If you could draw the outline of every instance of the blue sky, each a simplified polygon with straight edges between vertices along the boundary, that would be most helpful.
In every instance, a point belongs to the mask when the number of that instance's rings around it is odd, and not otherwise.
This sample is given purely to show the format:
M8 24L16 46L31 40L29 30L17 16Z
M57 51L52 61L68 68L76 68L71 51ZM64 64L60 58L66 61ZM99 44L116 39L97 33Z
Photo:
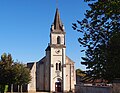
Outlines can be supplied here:
M0 0L0 55L5 52L6 53L10 53L15 61L17 60L24 63L36 61L40 60L41 58L45 56L45 50L49 42L50 38L49 39L51 25L53 22L56 9L56 0ZM66 35L66 55L70 57L75 63L75 67L78 68L85 69L85 66L80 65L81 59L81 58L84 54L80 52L80 47L77 39L80 35L80 34L72 29L72 23L76 22L76 20L80 20L84 18L84 14L86 10L88 7L86 3L81 0L58 0L58 6L60 14L61 19L65 27Z

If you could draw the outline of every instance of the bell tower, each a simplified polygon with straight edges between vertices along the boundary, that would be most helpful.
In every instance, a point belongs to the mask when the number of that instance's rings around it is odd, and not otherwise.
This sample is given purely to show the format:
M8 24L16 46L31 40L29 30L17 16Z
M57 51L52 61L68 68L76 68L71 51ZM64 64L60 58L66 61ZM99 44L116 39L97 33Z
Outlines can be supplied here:
M50 45L56 45L61 46L61 45L65 47L65 30L63 25L60 19L60 15L57 7L56 11L54 21L51 27L50 40Z
M60 19L60 15L57 7L56 11L53 24L51 25L50 38L49 50L50 50L49 54L50 58L49 63L50 61L49 65L50 63L50 91L64 92L66 90L65 81L66 81L65 79L66 73L65 69L66 71L66 65L65 67L66 61L66 57L65 50L66 52L65 37L65 33L66 35L64 27Z

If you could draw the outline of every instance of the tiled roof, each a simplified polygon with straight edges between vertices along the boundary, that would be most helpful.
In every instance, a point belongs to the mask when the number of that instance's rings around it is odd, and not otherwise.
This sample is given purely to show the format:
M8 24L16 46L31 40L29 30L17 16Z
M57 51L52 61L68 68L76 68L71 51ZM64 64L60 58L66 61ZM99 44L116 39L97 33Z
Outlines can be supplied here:
M74 64L76 62L73 62L67 55L66 57L66 64Z
M31 69L29 70L31 70L34 64L34 62L32 63L27 63L27 67Z

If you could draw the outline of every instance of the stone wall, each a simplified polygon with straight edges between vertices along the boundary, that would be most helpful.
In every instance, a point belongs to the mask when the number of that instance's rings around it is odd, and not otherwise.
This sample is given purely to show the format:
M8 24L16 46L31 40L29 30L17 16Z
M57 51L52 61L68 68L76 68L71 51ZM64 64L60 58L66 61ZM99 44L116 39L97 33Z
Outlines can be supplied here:
M113 80L112 89L112 93L120 93L120 78L117 78Z
M45 90L45 87L44 80L45 82L44 78L45 80L44 75L44 66L45 64L41 62L42 63L37 63L37 72L36 70L37 74L36 80L37 79L36 81L37 85L36 89L37 87L37 91L44 90Z
M76 88L75 93L112 93L112 87L106 86L86 86L76 85L75 88Z
M36 61L33 65L32 69L31 70L31 76L32 78L29 84L28 85L28 91L36 91Z
M120 83L113 83L112 93L120 93Z

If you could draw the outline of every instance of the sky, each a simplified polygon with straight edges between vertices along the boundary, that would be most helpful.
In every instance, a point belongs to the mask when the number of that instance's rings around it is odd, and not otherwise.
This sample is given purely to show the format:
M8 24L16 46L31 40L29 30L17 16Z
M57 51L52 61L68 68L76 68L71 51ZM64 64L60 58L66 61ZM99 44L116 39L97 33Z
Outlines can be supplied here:
M85 70L85 66L81 65L81 57L85 54L80 52L81 48L77 39L81 36L79 32L73 30L72 27L72 23L76 23L76 20L81 20L84 18L84 14L85 12L88 8L87 3L84 2L84 0L58 0L58 3L56 3L56 0L0 0L0 56L4 53L10 53L15 61L19 61L26 64L28 62L34 62L38 61L43 57L45 56L45 50L47 47L50 40L50 28L54 20L55 12L56 11L56 7L58 7L60 13L60 17L65 27L66 35L66 55L70 57L75 63L76 70L78 68Z

